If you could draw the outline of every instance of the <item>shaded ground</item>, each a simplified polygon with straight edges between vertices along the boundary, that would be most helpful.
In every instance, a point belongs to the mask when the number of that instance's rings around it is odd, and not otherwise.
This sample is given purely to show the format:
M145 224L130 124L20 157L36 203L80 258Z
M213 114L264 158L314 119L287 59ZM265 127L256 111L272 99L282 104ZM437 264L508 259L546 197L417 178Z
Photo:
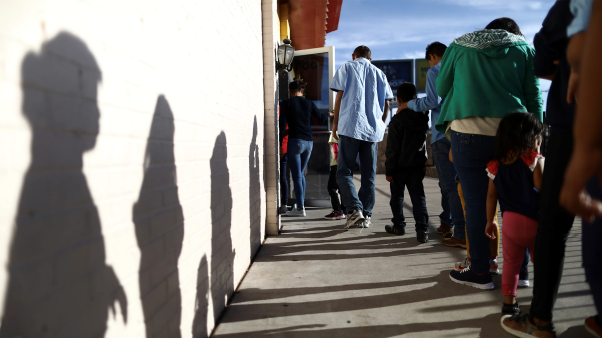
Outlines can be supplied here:
M495 277L496 289L492 291L482 291L451 282L448 274L454 263L463 259L465 255L464 250L441 246L441 237L434 232L439 223L440 197L437 179L425 178L425 188L431 224L431 240L426 244L418 244L413 233L413 221L408 224L408 234L400 237L388 235L383 228L390 221L389 189L384 177L379 175L377 179L377 195L372 228L342 231L343 221L328 221L321 218L330 211L323 209L309 210L306 218L284 218L282 236L268 238L214 333L220 337L289 337L294 338L331 337L510 337L499 326L502 297L500 288L501 276ZM595 313L593 303L581 266L580 221L575 224L569 240L563 280L555 311L555 321L559 337L588 337L582 325L585 318ZM533 289L519 289L518 301L527 312ZM412 216L409 208L405 216Z

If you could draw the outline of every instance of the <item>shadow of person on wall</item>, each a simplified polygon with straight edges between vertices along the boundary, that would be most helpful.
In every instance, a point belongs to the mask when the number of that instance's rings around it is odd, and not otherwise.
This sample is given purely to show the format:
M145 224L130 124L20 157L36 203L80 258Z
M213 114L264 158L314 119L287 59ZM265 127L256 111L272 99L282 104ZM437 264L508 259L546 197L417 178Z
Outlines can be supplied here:
M192 329L193 338L203 338L208 337L209 333L207 329L208 298L209 285L208 274L207 258L204 254L198 269L197 278L197 291L195 299L195 312Z
M253 133L249 151L249 205L250 227L250 259L253 259L254 254L261 244L261 196L260 192L261 188L260 181L260 163L259 148L257 144L257 136L258 132L256 115L254 118Z
M181 253L184 235L182 207L179 200L174 149L174 137L175 129L173 113L167 100L163 95L158 97L151 125L144 157L144 176L138 200L133 207L133 213L137 242L141 252L139 272L139 287L146 328L146 337L181 337L180 327L181 317L181 298L178 267L178 260Z
M210 162L211 180L211 201L212 235L211 278L211 292L213 304L213 315L216 322L219 321L220 315L225 308L228 300L234 291L233 268L235 253L233 249L231 234L232 209L233 205L232 194L230 187L229 169L227 163L227 144L225 132L221 132L217 137Z
M120 305L123 320L127 322L127 299L114 271L106 262L105 246L99 214L90 192L86 178L82 170L84 152L94 149L99 131L100 112L97 103L97 89L102 76L98 64L85 43L76 36L64 32L43 44L40 53L28 52L22 64L23 113L32 130L31 162L24 177L9 254L8 267L9 277L0 332L0 337L104 337L107 327L108 312L111 308L115 316L115 302Z

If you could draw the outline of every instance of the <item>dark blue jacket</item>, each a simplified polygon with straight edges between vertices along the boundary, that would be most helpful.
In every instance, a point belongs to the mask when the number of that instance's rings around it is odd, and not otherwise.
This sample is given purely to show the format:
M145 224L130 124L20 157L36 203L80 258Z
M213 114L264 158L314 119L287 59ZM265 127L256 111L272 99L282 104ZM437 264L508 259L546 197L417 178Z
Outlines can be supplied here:
M405 169L409 169L419 167L424 167L427 161L426 142L426 137L428 129L429 116L428 112L416 112L409 109L404 109L397 112L392 118L389 124L387 143L385 154L386 155L385 170L387 176L394 176Z

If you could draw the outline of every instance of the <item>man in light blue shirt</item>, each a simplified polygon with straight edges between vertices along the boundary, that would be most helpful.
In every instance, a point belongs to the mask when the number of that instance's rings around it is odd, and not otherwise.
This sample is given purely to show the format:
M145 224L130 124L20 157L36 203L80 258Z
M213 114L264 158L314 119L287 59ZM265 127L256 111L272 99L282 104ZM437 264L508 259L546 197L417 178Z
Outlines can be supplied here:
M431 137L432 151L441 191L441 204L443 211L440 215L441 224L437 231L440 235L450 235L453 227L453 236L443 239L443 244L449 246L466 248L465 229L465 220L460 199L457 191L457 187L455 183L456 172L453 164L449 159L449 154L451 147L451 143L444 135L436 130L435 126L440 114L443 101L439 97L436 90L436 81L439 71L440 63L447 46L439 42L433 42L426 47L426 58L431 67L427 73L426 92L426 97L412 100L399 107L400 110L407 108L416 111L424 111L431 110L431 127L432 133Z
M371 63L371 50L365 46L358 46L352 56L353 60L342 65L337 71L329 88L337 93L335 104L333 130L334 137L339 139L339 150L337 174L337 180L343 201L347 208L347 216L346 229L355 225L370 226L371 213L375 202L375 181L378 144L383 139L385 128L385 122L389 108L388 100L395 98L384 73ZM359 153L361 176L361 187L357 193L353 180L353 171Z

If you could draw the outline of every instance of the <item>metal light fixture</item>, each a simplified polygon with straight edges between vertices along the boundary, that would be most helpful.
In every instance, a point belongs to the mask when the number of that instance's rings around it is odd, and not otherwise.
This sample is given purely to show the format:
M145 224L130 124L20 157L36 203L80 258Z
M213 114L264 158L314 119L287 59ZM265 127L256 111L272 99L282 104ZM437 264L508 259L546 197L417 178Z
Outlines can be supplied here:
M289 98L289 92L288 88L289 84L289 71L291 68L295 50L293 46L291 46L291 40L287 38L283 40L283 44L278 47L277 52L277 61L276 59L278 73L279 93L279 99L284 100Z
M283 44L278 47L278 57L277 61L278 65L278 70L286 71L290 70L290 66L291 66L294 55L295 48L291 44L291 39L284 39Z

